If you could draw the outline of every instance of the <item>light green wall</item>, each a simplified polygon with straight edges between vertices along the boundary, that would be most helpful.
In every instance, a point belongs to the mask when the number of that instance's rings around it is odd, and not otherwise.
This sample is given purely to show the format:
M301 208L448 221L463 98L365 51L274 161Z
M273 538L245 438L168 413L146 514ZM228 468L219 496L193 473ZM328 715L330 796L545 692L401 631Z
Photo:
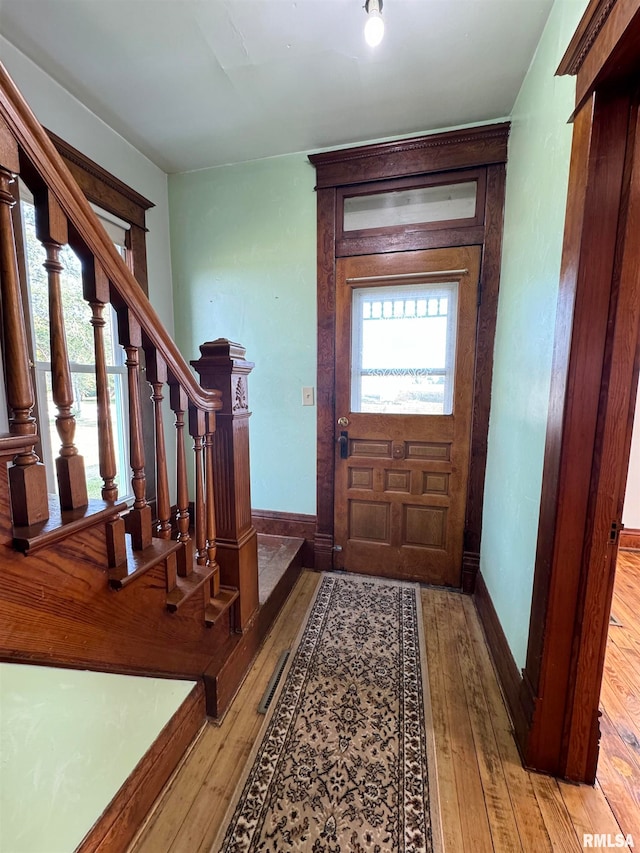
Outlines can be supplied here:
M39 121L152 202L154 206L146 213L147 235L146 240L150 299L164 324L171 333L173 326L172 288L169 251L169 217L166 174L4 38L0 34L0 56L2 61Z
M0 850L4 853L69 853L77 847L193 688L194 682L0 663Z
M223 336L246 346L248 359L257 365L249 378L252 507L278 511L315 514L316 407L302 407L302 386L316 386L316 222L315 171L303 153L253 162L170 176L169 185L176 341L187 358L197 358L200 343Z
M553 75L586 6L586 0L556 0L535 56L513 110L508 160L504 240L495 351L480 567L518 667L525 665L533 580L555 321L572 130L567 121L574 107L575 79Z

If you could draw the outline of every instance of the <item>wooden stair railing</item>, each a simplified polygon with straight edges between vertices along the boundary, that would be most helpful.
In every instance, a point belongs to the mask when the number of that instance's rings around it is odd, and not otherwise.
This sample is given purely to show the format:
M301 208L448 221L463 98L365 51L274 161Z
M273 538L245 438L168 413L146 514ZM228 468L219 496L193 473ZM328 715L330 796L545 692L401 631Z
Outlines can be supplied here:
M6 385L7 401L10 408L9 428L11 436L24 440L9 471L14 524L33 524L48 518L48 509L45 470L34 451L37 438L36 420L32 415L35 399L29 366L27 338L18 271L12 211L15 202L11 190L14 175L19 169L18 148L5 127L0 127L0 149L2 156L0 163L0 296L2 304L2 319L5 362L12 367L6 373Z
M214 440L216 413L222 407L220 391L202 389L128 267L109 238L48 137L0 63L0 265L4 356L10 435L22 442L9 472L13 523L22 530L16 540L25 551L35 541L29 530L48 521L46 473L35 452L38 439L34 410L35 402L11 211L15 201L10 186L19 173L33 194L36 217L36 236L46 249L45 269L48 273L52 395L57 410L56 425L61 444L56 463L60 511L76 512L89 505L83 461L75 444L74 403L60 284L60 250L68 242L82 262L83 296L90 306L95 352L99 470L102 481L100 511L111 505L114 510L106 525L108 558L114 585L122 585L129 576L127 561L145 565L144 556L131 558L130 553L149 551L149 559L166 559L168 576L175 561L177 576L167 581L167 606L175 610L194 588L205 587L206 596L234 601L233 591L221 590L219 569L216 559L216 520L214 502ZM125 477L116 468L104 334L105 312L110 303L116 312L120 344L126 352L132 504L124 513L119 505L117 477ZM154 407L156 503L155 525L147 493L141 405L141 354ZM166 455L163 401L167 395L174 414L176 446L176 545L162 549L158 543L172 538L170 489ZM193 519L189 512L188 467L185 430L193 441L195 492Z

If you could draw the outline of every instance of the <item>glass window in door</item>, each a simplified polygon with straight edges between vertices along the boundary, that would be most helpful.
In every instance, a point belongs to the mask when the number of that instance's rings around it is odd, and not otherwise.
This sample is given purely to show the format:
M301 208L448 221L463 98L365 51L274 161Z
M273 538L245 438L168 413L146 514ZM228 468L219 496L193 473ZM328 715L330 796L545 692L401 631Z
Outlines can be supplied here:
M444 282L358 288L353 289L352 313L351 412L400 414L451 415L453 408L457 313L457 282Z

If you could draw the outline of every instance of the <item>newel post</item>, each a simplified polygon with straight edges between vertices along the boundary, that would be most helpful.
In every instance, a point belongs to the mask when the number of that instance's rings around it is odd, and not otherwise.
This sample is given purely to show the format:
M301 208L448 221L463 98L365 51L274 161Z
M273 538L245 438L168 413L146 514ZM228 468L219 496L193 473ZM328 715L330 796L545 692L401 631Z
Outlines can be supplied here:
M221 584L238 588L240 593L236 625L244 631L259 605L258 585L257 535L251 520L249 445L249 422L247 378L255 364L245 360L245 347L222 338L200 345L201 359L190 362L200 376L200 383L204 389L216 389L221 392L223 408L216 414L216 430L213 436L215 506L217 531L216 542Z

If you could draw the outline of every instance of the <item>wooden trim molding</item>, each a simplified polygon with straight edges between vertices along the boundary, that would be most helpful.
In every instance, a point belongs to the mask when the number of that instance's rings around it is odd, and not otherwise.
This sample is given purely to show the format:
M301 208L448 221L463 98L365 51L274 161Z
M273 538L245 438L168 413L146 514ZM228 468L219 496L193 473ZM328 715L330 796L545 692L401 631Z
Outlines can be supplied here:
M301 514L259 509L253 508L252 513L252 522L258 532L270 535L286 536L313 539L315 534L316 516L308 514Z
M314 543L317 520L316 515L300 514L256 509L252 509L252 522L255 529L259 534L273 535L285 537L303 538L305 543L302 553L302 565L306 568L314 568Z
M45 129L49 137L64 160L85 193L93 202L102 206L110 205L109 212L141 227L145 225L144 212L156 205L113 175L91 159L50 130ZM80 178L76 177L79 172Z
M640 549L640 529L627 528L620 533L619 542L619 548L624 549L635 550Z
M158 737L142 758L97 822L85 837L77 849L77 853L106 853L113 851L126 850L150 809L181 760L185 752L206 721L204 685L198 682L176 713L161 731Z
M134 276L144 291L148 296L148 282L146 240L146 211L155 206L153 202L147 199L51 131L44 129L80 188L89 201L130 224L126 239L129 265Z
M562 59L557 71L557 75L577 75L583 64L586 57L603 27L617 0L591 0Z
M556 72L561 75L576 75L576 111L584 104L596 88L622 81L637 72L637 58L640 51L640 9L636 0L591 0L571 42Z
M509 123L498 123L459 131L451 131L395 141L320 153L309 157L317 172L317 189L377 180L487 165L491 163L502 163L506 161Z
M335 406L334 392L335 374L335 237L336 188L318 189L317 196L317 325L317 516L314 562L316 570L325 571L333 568L334 488L334 463L335 453L334 440Z
M482 260L476 346L476 367L468 494L465 518L463 581L465 591L472 591L479 560L490 398L501 257L505 178L509 123L498 124L312 155L308 158L317 170L317 326L318 357L317 380L317 521L315 543L315 567L319 570L331 570L333 561L335 428L334 394L335 372L335 268L337 256L473 245L482 245ZM380 181L388 179L391 186L399 178L431 175L451 171L458 180L462 169L468 169L486 187L484 209L478 219L469 225L408 234L371 234L338 241L338 196L346 185L366 192L366 186L375 180L380 191L385 185Z
M497 317L501 262L506 176L506 165L502 163L488 167L484 221L483 252L480 283L480 303L478 307L473 418L471 440L471 454L465 523L465 529L462 585L465 592L472 592L479 562L490 409L494 343Z
M476 552L464 550L462 560L462 578L461 583L462 591L470 594L474 592L480 564L480 553Z
M576 652L585 570L584 549L590 523L589 508L592 485L592 461L598 457L598 411L606 357L611 283L614 271L629 108L628 99L596 95L578 114L574 135L554 353L530 628L526 671L536 697L535 721L526 746L527 764L532 767L564 777L565 718Z
M473 599L487 642L488 647L492 658L515 731L521 735L515 739L520 743L522 734L528 730L529 724L528 716L522 701L523 687L523 679L513 656L489 592L481 572L477 573Z

